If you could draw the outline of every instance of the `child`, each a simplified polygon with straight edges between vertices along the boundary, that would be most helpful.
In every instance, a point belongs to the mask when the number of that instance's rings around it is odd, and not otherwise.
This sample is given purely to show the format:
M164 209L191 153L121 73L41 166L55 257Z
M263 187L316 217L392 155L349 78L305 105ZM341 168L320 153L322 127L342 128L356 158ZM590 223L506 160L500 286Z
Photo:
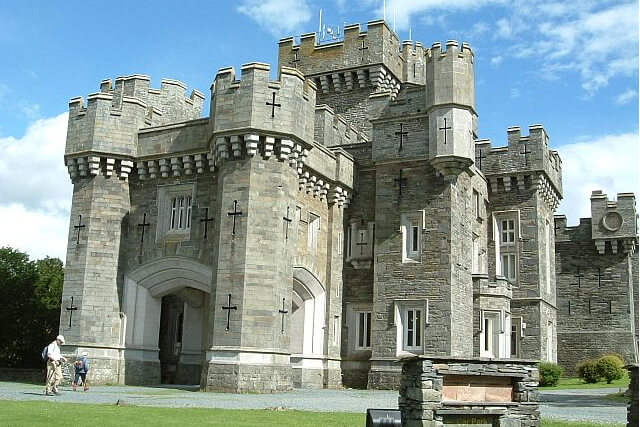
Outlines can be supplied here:
M73 390L77 392L77 388L79 379L82 379L83 390L86 391L89 389L87 385L86 376L89 370L89 363L87 359L87 352L83 352L82 356L78 357L78 358L74 364L75 366L75 379L73 383Z

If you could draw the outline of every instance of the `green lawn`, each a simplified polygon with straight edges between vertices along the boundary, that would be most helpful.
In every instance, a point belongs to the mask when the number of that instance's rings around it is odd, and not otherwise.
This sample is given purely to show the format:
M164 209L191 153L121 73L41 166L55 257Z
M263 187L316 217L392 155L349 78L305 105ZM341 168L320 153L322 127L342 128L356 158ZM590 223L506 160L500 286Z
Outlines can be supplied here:
M97 425L101 427L116 426L185 426L193 425L236 426L267 426L272 425L288 427L321 426L365 426L365 414L345 413L325 413L296 411L204 409L198 408L168 408L104 405L77 404L41 401L0 401L0 425L5 426L81 425L86 426ZM599 424L568 422L560 422L549 420L543 420L542 427L595 427L604 425ZM606 424L606 426L622 426L622 424Z
M593 384L588 384L584 382L579 378L562 378L559 383L556 387L540 387L541 390L573 389L581 389L604 388L617 388L625 390L629 387L629 379L628 374L629 373L625 372L625 376L619 380L615 380L610 384L608 384L604 381Z

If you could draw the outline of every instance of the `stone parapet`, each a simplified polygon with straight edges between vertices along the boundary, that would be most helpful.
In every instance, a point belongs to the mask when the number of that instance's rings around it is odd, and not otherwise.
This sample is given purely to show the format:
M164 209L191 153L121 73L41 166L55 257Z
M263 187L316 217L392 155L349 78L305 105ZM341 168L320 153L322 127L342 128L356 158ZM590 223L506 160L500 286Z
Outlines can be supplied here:
M316 94L316 86L296 69L284 67L280 68L279 79L273 82L270 78L270 65L261 63L249 63L242 66L240 79L236 81L236 73L233 67L224 68L219 71L211 88L212 98L210 116L211 129L215 134L228 132L233 133L238 130L249 129L260 130L267 133L289 134L291 139L296 139L305 143L311 143L314 135L314 129Z
M522 360L502 360L475 358L436 358L414 357L402 360L402 380L400 388L399 407L401 411L403 426L436 426L453 423L461 424L478 423L490 425L521 427L540 425L540 415L538 409L538 393L537 388L539 377L536 361Z
M598 190L592 192L591 199L591 213L592 217L591 226L592 238L594 241L599 254L603 255L609 246L614 255L620 250L625 253L631 253L635 252L638 237L637 228L637 220L635 194L631 193L617 193L617 200L609 200L607 195Z
M475 162L476 168L482 171L491 184L492 192L503 191L507 192L516 187L523 189L533 185L540 193L554 211L563 196L562 183L562 163L560 157L556 151L548 149L548 137L542 125L530 125L528 136L522 136L520 127L512 127L507 130L508 136L508 145L501 147L493 147L490 140L477 140L475 144Z
M279 66L295 67L308 76L322 75L333 80L333 74L338 71L352 68L356 76L361 75L357 69L362 67L369 68L373 65L381 65L394 76L394 80L398 81L403 75L403 64L400 54L400 43L397 36L384 20L367 22L367 31L361 31L360 24L348 25L344 27L344 40L331 43L319 44L315 33L303 34L300 38L300 44L295 46L293 37L281 39L279 43ZM342 74L344 86L348 86L351 74ZM338 90L342 88L342 83Z
M101 81L100 92L90 94L87 98L87 105L82 97L72 98L69 104L69 120L65 155L71 155L75 153L91 151L111 153L121 155L136 155L136 134L139 129L196 119L200 116L204 100L204 94L194 90L189 97L185 97L186 85L175 80L163 79L161 89L150 89L150 77L142 75L132 75L117 78L113 87L110 79Z

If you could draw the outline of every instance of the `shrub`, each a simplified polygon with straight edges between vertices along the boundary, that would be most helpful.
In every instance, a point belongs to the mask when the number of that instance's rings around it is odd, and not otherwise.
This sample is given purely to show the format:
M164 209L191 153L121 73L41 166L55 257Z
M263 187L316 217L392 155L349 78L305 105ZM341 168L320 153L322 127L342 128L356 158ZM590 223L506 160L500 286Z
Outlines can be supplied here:
M587 383L597 383L600 377L597 367L597 361L590 359L582 362L578 365L576 370L579 377Z
M618 355L611 354L609 355L604 355L597 361L596 368L599 376L603 378L610 384L613 380L617 380L623 378L625 370L624 369L624 363Z
M564 372L562 367L554 363L544 362L539 363L540 382L540 386L556 386L558 383Z

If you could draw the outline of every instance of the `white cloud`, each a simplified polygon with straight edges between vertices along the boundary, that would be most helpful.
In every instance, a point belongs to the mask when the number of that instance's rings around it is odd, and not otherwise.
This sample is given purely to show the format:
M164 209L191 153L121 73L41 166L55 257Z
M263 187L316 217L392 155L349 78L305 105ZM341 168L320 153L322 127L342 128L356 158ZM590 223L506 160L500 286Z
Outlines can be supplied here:
M311 9L306 0L245 0L237 9L238 12L247 16L274 35L278 37L288 34L293 34L299 25L308 21L312 17Z
M608 85L610 79L620 75L629 76L638 70L638 2L605 4L596 2L567 1L561 7L549 8L547 4L532 2L540 13L528 15L516 5L513 11L517 16L529 22L525 28L534 29L535 36L533 43L527 32L518 35L518 55L542 59L544 76L555 77L556 73L574 71L580 73L583 89L591 95L601 88Z
M500 55L499 55L491 58L490 62L492 66L496 67L500 65L503 61L503 57Z
M396 31L406 31L412 21L432 25L437 15L441 17L491 8L492 13L496 13L496 20L491 29L493 38L510 42L512 48L508 50L512 56L534 58L539 65L539 72L544 78L556 79L561 73L578 72L583 89L590 95L609 84L610 79L620 76L629 76L638 71L638 1L566 0L561 2L544 0L456 0L448 2L437 0L386 0L386 20L393 23L395 10ZM376 8L375 16L383 16L380 0L360 0L363 7ZM474 36L474 29L462 33L466 36ZM503 50L504 44L495 44L495 49ZM485 27L481 26L475 30L485 31Z
M640 135L636 133L626 133L617 135L606 135L590 141L564 145L558 148L562 160L564 199L560 205L557 213L566 215L570 225L576 225L581 217L590 217L590 195L593 190L601 190L613 200L618 192L633 192L639 197L639 188L638 159L640 155L639 144Z
M66 263L66 252L69 222L68 215L51 215L47 211L37 210L28 210L22 205L16 204L0 205L0 246L7 246L28 253L31 260L41 259L47 256L59 258ZM71 201L69 197L69 206Z
M437 10L444 11L474 10L489 4L500 3L504 0L453 0L448 2L444 2L439 0L386 0L386 18L387 22L393 22L395 12L395 18L396 30L402 31L409 28L412 15L418 15L425 12ZM383 13L381 2L375 2L369 1L364 3L374 4L378 6L376 15L382 17Z
M512 88L510 91L510 97L512 98L516 98L520 97L520 89L516 88Z
M614 100L616 104L621 105L628 103L630 101L638 96L638 92L636 90L632 89L628 89L624 92L619 94Z
M40 258L47 255L58 257L65 261L68 220L71 201L72 188L63 159L65 144L68 113L64 113L52 118L38 120L30 126L22 138L6 137L0 138L0 246L9 245L29 253L32 258Z

